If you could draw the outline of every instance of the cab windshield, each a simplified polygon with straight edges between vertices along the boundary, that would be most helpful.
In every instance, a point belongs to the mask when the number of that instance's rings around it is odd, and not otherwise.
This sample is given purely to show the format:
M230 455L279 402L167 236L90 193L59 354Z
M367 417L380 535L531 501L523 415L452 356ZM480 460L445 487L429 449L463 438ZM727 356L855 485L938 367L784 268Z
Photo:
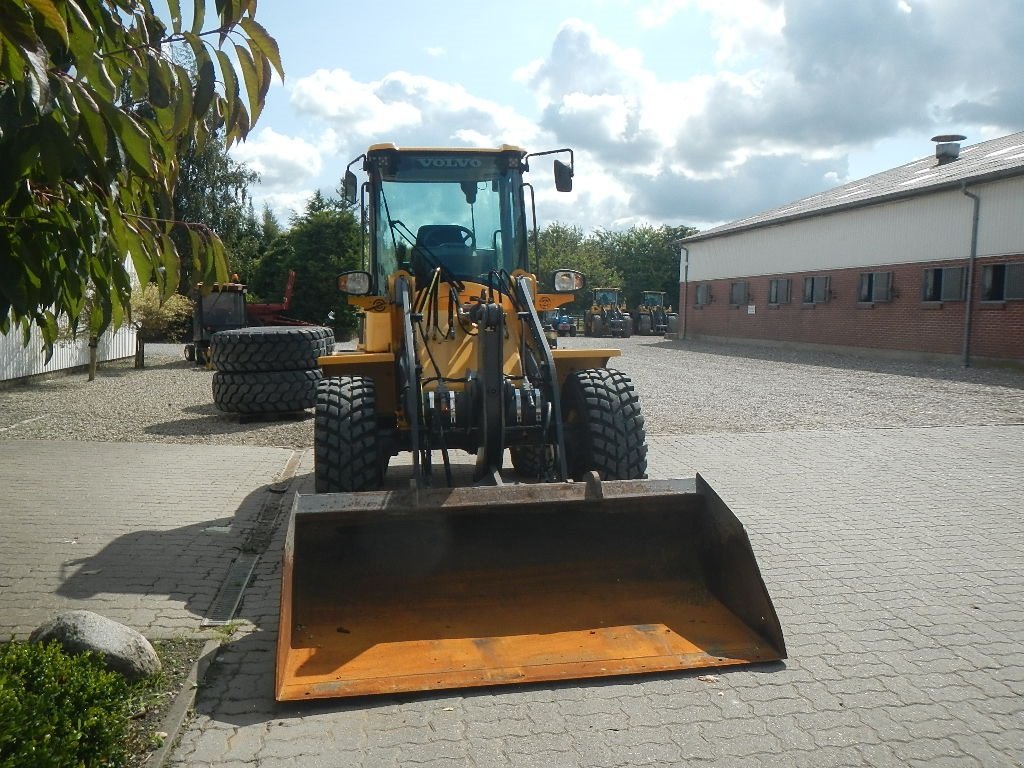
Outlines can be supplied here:
M644 293L644 302L647 306L654 307L659 307L664 305L664 296L659 293Z
M437 265L442 264L455 276L462 279L484 279L493 269L511 271L525 265L525 245L518 233L520 227L525 228L513 171L488 154L479 157L456 154L435 156L401 155L377 187L375 235L378 279L382 279L399 267L411 270L418 279L428 279Z
M602 306L607 305L618 305L618 292L615 290L599 290L595 292L595 303Z

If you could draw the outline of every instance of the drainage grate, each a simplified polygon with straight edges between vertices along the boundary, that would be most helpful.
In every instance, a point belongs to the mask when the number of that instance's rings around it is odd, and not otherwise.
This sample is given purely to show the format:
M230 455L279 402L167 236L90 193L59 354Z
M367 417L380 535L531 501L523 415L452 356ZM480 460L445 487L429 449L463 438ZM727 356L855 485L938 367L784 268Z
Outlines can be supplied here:
M219 590L201 625L205 627L225 625L232 621L260 557L266 550L281 518L286 492L301 460L302 452L293 452L277 481L268 487L260 509L242 543L239 555L231 564ZM220 533L217 526L210 526L206 530Z
M230 622L234 617L260 555L253 553L242 553L230 565L224 581L221 586L211 606L201 624L202 627L221 626Z

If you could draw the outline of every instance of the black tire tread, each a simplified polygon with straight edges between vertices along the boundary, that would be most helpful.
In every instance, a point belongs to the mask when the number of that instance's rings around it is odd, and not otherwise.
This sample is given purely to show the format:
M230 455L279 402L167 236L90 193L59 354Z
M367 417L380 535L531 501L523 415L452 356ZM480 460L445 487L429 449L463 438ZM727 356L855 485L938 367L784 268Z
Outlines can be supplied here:
M511 464L516 475L524 479L533 480L544 479L549 469L549 462L545 452L545 448L534 445L514 446L510 448Z
M317 386L322 377L321 370L300 371L228 372L218 371L214 373L212 386L214 403L222 412L245 414L274 414L298 412L315 406Z
M351 492L377 489L382 485L385 463L379 444L376 406L375 383L371 377L355 377L323 378L317 389L314 434L314 460L316 493Z
M236 372L299 371L318 368L318 357L331 353L334 343L334 334L330 328L318 326L262 326L220 331L211 336L212 363L217 371Z
M566 447L568 470L571 477L581 480L588 471L597 471L601 479L612 480L642 479L647 475L647 448L643 417L638 396L630 379L623 373L609 369L588 369L574 372L567 377L563 392L563 411L567 425Z

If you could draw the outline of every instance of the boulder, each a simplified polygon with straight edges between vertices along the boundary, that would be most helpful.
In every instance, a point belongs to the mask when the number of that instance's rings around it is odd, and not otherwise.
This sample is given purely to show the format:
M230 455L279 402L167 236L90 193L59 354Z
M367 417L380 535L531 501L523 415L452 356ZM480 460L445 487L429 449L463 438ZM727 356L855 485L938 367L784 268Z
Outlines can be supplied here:
M89 651L96 652L103 657L107 668L121 674L130 681L137 681L159 672L161 667L157 654L146 638L134 629L90 611L75 610L63 613L34 630L30 636L30 642L48 642L56 639L66 654L75 655Z

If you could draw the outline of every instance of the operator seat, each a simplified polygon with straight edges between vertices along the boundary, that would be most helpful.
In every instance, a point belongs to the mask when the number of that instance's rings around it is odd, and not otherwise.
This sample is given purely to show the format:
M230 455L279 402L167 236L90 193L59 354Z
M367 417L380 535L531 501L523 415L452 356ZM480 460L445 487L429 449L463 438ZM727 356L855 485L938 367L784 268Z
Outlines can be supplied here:
M472 234L466 228L452 224L422 225L418 230L412 256L413 272L419 286L425 285L430 280L433 269L431 261L444 264L451 272L460 277L472 277L479 272Z

